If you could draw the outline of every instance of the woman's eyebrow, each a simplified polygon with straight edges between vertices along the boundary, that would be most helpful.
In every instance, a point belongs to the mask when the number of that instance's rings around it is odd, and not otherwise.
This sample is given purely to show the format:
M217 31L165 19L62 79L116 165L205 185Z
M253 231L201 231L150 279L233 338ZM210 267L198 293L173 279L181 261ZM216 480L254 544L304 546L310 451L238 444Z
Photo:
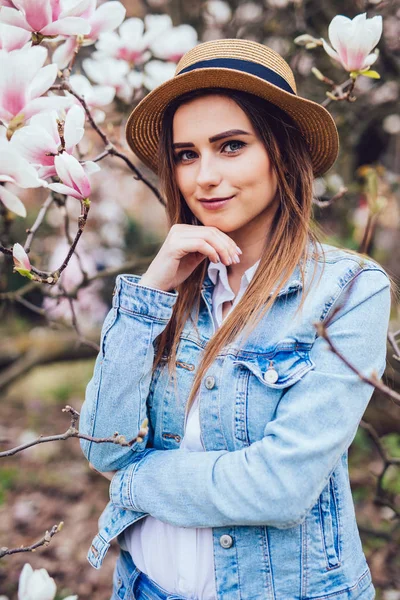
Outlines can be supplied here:
M243 130L237 129L232 129L227 131L217 134L209 138L209 142L213 143L213 142L235 135L251 135L251 133ZM172 145L173 149L185 147L194 147L194 144L190 142L186 143L179 142L181 143L173 143Z

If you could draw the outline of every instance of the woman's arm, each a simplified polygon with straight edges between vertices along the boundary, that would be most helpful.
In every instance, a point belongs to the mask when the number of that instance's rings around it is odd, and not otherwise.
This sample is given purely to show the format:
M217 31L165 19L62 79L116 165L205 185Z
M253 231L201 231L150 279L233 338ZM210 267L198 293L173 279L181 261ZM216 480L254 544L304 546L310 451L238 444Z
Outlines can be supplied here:
M317 500L340 458L352 441L374 388L363 381L329 350L327 342L318 336L311 351L311 357L317 367L286 391L278 404L274 418L266 425L263 438L246 448L236 451L183 452L148 449L141 455L137 455L133 464L115 474L110 485L110 498L117 506L142 511L170 524L187 527L214 527L236 525L269 525L281 528L291 527L301 522ZM382 270L366 268L357 275L345 304L336 314L327 328L331 341L356 368L368 375L375 371L378 377L382 376L386 361L386 340L390 310L390 290L388 277ZM330 311L341 301L340 297Z
M100 341L100 351L96 359L93 376L86 388L85 400L82 406L79 427L80 432L98 438L110 437L117 431L120 435L124 435L128 441L137 435L141 424L147 416L146 400L149 393L154 355L153 341L166 327L172 315L174 305L178 297L178 292L168 292L140 285L140 275L117 275L112 306L103 323ZM148 435L142 441L130 447L107 443L94 443L81 439L81 447L86 457L97 471L110 471L127 466L132 458L132 452L142 451L146 445Z

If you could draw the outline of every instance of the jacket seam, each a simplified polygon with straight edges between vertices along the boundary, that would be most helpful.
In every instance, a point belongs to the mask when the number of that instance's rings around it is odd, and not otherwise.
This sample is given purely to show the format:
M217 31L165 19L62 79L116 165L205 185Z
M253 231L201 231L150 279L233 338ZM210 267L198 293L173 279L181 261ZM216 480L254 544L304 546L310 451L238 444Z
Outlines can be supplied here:
M344 292L348 287L361 273L369 271L379 271L383 273L387 277L388 277L383 269L376 268L362 268L361 266L360 270L355 273L353 277L346 282L339 290L336 296L333 300L325 315L323 311L319 319L320 322L323 322L327 320L330 314L336 305L338 301ZM316 336L317 338L317 333Z

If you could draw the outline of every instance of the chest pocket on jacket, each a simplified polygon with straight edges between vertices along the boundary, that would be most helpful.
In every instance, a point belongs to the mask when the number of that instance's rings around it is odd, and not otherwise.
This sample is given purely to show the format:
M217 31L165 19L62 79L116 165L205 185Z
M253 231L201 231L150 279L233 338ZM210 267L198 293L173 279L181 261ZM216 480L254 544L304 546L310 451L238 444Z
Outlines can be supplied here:
M258 354L251 358L238 358L233 360L233 364L238 368L236 375L236 395L234 425L234 437L246 445L248 445L263 438L265 425L273 418L276 407L283 393L291 386L304 377L306 373L315 368L315 363L309 358L309 350L296 350L293 344L278 346L272 353Z

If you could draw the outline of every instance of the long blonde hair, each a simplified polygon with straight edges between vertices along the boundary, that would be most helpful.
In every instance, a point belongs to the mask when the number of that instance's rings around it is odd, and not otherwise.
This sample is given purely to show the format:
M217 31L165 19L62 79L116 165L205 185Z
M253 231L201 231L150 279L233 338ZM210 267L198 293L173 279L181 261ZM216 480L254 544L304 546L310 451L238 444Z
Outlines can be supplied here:
M189 92L171 102L164 113L159 148L159 171L161 190L166 200L166 207L169 226L179 223L184 224L201 225L186 203L176 183L174 158L172 148L172 125L175 112L180 105L202 95L217 94L229 96L246 113L267 151L278 182L279 205L273 220L267 242L267 234L259 265L243 296L208 342L200 361L186 405L187 414L192 405L204 374L222 349L245 330L250 333L273 304L280 290L287 282L298 264L304 289L304 269L310 246L314 252L320 242L318 228L312 220L313 174L310 156L302 135L289 115L274 105L256 96L241 91L218 88L208 88ZM163 332L157 339L157 347L153 367L153 373L164 356L168 355L167 362L170 375L176 370L176 352L184 325L194 307L197 319L199 314L201 287L210 261L206 258L181 285L177 286L178 296L171 319ZM299 308L303 305L306 296L304 292Z

